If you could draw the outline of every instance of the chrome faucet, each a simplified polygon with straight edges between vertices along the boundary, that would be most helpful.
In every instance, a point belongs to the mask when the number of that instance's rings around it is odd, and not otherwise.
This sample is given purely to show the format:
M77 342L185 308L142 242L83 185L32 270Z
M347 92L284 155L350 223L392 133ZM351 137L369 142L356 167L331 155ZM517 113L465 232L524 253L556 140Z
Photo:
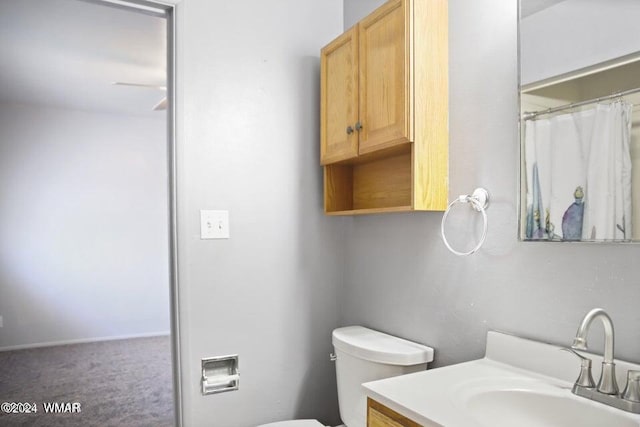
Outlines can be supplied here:
M613 323L609 315L602 308L596 308L587 313L583 319L580 325L573 341L572 348L576 350L587 350L587 336L591 325L594 320L600 319L604 325L605 343L601 376L597 386L598 392L610 395L616 395L619 391L616 380L615 372L614 353L614 330Z
M620 396L616 379L614 357L614 330L613 323L609 315L602 308L597 308L588 312L583 319L579 327L571 347L573 350L569 350L581 359L581 369L580 374L571 391L575 394L616 408L635 413L640 413L640 371L628 371L627 376L628 381L624 391ZM605 345L603 357L601 376L596 387L591 377L591 360L579 354L575 350L587 350L587 337L591 324L595 319L599 319L603 322L605 337Z

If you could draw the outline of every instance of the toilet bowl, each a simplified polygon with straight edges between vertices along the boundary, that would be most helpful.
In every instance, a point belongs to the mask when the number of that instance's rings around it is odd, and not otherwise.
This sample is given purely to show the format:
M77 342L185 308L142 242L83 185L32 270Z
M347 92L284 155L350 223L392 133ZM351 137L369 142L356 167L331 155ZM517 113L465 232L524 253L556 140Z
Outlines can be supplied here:
M429 347L379 332L360 326L350 326L333 330L332 341L335 351L337 385L340 416L345 424L337 427L366 427L366 396L361 386L362 383L425 370L428 362L433 361L433 349ZM263 425L257 427L326 427L318 421L309 419L277 422Z

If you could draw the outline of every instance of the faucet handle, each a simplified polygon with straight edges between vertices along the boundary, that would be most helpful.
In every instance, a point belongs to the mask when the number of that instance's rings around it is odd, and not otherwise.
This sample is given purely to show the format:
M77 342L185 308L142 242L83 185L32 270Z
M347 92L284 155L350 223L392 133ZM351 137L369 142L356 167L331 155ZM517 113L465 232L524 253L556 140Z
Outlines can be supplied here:
M595 388L595 383L592 376L592 360L588 358L583 356L571 348L562 347L560 350L566 351L574 355L580 359L581 363L581 368L579 376L575 383L576 386L587 388Z
M621 397L626 400L637 402L640 402L640 371L636 370L629 370L627 373L627 383Z

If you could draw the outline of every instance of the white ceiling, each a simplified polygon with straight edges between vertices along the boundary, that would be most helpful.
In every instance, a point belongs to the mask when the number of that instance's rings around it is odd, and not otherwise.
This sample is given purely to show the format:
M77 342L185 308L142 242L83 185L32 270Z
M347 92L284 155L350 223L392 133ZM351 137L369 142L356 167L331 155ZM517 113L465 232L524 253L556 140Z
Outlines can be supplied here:
M523 18L555 5L566 0L520 0L521 16Z
M165 93L157 89L111 85L115 81L139 83L166 86L166 19L78 0L0 0L0 102L13 102L125 114L159 115L164 113L151 111L152 107L164 97Z

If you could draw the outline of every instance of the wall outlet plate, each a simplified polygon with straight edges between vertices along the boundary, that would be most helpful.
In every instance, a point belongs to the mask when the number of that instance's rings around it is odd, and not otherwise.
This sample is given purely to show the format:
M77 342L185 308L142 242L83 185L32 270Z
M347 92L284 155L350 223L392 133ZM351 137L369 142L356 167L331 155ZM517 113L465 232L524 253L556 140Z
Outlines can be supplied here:
M229 212L225 210L200 210L201 220L201 239L227 239L230 237L229 230Z

